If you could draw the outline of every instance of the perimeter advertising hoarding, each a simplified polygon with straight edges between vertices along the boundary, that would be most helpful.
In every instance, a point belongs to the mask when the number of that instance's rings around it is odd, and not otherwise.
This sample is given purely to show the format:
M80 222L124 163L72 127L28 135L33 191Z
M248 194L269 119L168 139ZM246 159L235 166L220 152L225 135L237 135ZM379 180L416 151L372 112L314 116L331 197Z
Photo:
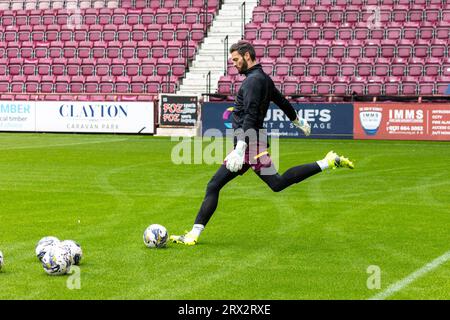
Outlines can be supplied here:
M341 104L319 103L299 103L292 105L299 115L304 118L310 123L312 128L310 138L328 138L353 139L353 105L345 103ZM208 136L208 129L219 129L225 137L226 129L232 129L231 117L234 105L231 101L230 103L204 103L202 106L202 134ZM271 104L267 113L264 124L268 131L269 135L274 136L274 130L278 130L277 136L283 137L306 138L301 131L294 126L281 109L278 108L275 104Z
M404 103L354 103L354 139L381 139L404 140L450 140L450 104Z
M150 134L154 133L154 113L153 102L89 102L57 101L0 101L0 131L57 132L98 133L143 133Z
M160 95L159 122L160 126L165 127L192 127L196 126L198 118L198 96L180 96L172 94L166 94Z
M35 102L31 101L0 101L0 131L35 131Z

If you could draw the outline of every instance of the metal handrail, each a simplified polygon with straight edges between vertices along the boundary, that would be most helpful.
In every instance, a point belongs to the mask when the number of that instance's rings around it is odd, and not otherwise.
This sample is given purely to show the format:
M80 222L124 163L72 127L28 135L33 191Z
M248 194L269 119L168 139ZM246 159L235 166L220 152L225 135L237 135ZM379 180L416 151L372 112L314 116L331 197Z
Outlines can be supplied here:
M228 57L228 39L228 34L224 39L224 75L227 75Z
M245 0L241 5L241 39L244 39L245 21L246 19L246 5Z
M206 76L206 91L208 95L211 94L211 71L209 71Z

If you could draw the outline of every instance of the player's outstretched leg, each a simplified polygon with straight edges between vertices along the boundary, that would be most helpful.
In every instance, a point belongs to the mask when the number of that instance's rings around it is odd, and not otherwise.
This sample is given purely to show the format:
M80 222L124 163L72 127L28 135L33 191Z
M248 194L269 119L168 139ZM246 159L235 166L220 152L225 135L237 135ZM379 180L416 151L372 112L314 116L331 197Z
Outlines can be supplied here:
M334 152L330 150L324 159L311 163L296 166L289 169L284 173L282 175L278 174L273 164L263 170L255 170L255 173L275 192L279 192L292 185L300 182L310 177L328 169L333 169L345 167L352 169L354 168L354 163L344 156L339 156Z

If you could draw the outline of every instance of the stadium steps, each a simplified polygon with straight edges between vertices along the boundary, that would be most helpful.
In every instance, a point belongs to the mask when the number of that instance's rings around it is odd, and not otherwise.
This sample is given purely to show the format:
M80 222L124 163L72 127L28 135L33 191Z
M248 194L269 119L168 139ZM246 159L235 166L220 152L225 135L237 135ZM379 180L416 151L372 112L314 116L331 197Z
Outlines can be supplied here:
M220 10L214 20L206 38L201 45L195 58L181 85L177 94L191 94L200 95L207 92L207 74L211 70L211 93L216 92L218 85L219 78L224 74L224 38L228 35L228 46L236 42L241 39L241 25L240 16L242 0L225 0ZM244 1L246 2L246 24L251 20L253 9L257 6L257 0Z

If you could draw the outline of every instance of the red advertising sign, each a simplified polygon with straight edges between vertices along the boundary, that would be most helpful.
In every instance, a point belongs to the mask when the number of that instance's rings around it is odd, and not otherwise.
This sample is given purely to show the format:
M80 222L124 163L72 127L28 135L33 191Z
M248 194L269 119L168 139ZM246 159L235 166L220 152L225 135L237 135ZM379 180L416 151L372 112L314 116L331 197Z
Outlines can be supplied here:
M429 104L407 103L354 103L354 139L383 139L406 140L450 140L450 104Z

